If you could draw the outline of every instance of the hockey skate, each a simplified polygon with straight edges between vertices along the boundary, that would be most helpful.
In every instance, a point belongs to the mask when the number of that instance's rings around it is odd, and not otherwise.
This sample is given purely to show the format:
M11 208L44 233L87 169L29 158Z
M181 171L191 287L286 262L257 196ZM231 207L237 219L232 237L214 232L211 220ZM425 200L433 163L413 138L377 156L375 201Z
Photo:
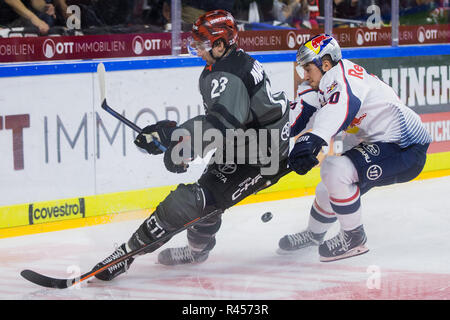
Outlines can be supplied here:
M319 246L320 261L325 262L333 261L348 258L354 256L360 255L370 250L365 246L367 239L364 231L363 224L355 229L348 231L343 230L337 235L331 239L326 241Z
M105 281L109 281L115 278L129 269L129 267L134 260L134 258L129 258L125 260L118 263L107 268L103 271L95 275L95 277L101 280ZM109 256L101 262L96 265L93 269L100 269L104 267L114 260L127 254L126 246L125 243L119 247Z
M289 254L297 250L307 247L312 246L316 246L320 245L323 241L326 232L318 234L314 233L309 230L304 231L299 233L287 235L280 239L279 244L279 248L276 253L283 254Z
M183 264L202 263L207 259L209 255L209 251L204 251L199 253L195 253L189 246L184 246L186 247L170 248L166 249L160 252L158 256L158 263L170 266Z

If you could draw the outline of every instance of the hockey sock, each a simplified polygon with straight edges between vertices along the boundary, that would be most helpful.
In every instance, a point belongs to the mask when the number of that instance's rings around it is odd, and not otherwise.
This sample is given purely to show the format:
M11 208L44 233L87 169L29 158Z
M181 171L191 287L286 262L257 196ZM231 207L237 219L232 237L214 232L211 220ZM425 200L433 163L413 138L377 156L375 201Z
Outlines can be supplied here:
M328 192L324 184L321 181L316 188L316 197L310 211L309 223L308 224L308 229L314 233L319 234L326 232L332 225L337 219L335 213L332 208L330 203L329 198Z
M353 191L351 196L347 197L330 197L331 206L336 213L342 229L346 231L352 230L356 228L362 224L361 210L360 191L358 186L353 185Z

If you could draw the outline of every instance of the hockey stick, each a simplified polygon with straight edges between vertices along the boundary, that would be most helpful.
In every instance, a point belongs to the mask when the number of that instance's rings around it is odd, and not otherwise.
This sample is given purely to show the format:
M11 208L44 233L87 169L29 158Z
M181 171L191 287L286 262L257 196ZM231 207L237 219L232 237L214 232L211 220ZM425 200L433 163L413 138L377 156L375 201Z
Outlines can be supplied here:
M110 267L127 259L135 256L142 252L171 238L177 234L185 230L194 224L207 219L220 212L222 210L215 210L204 216L199 218L198 218L186 224L181 228L169 233L155 241L116 259L113 260L108 264L98 269L93 268L89 272L82 274L79 278L60 279L49 277L31 270L26 269L20 273L23 278L37 285L49 288L65 289L80 283L92 277Z
M117 119L122 122L128 126L132 129L139 133L143 130L134 123L129 120L114 110L107 104L106 95L106 80L105 82L106 71L103 63L99 63L97 68L97 72L99 81L101 100L102 102L101 107L106 111ZM167 148L160 144L160 142L155 139L152 140L160 150L165 152Z

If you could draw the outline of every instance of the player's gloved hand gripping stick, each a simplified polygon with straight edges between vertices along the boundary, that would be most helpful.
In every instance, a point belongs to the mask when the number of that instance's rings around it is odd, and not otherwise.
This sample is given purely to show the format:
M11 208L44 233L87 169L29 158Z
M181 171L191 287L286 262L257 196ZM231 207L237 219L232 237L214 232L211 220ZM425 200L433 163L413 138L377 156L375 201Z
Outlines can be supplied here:
M328 144L324 140L316 135L309 132L299 137L296 142L292 150L289 155L289 166L300 175L303 175L310 171L311 169L319 163L317 156L322 147Z
M100 63L97 68L100 90L102 104L101 105L102 108L120 121L139 133L134 143L139 147L144 149L149 153L155 155L165 153L164 158L164 163L168 171L175 173L183 173L187 171L188 165L186 162L179 164L173 164L171 157L172 148L177 144L171 141L171 134L176 128L176 122L167 120L160 121L155 124L146 127L142 129L132 122L108 106L106 98L106 83L105 78L106 72L103 63ZM193 159L187 158L187 162Z
M142 129L134 123L129 120L114 110L107 104L106 97L106 88L105 77L106 71L103 63L99 63L97 69L97 73L99 81L101 100L102 102L101 107L106 111L119 120L140 134L142 131ZM153 139L153 143L163 152L165 152L167 148L161 144L157 139Z

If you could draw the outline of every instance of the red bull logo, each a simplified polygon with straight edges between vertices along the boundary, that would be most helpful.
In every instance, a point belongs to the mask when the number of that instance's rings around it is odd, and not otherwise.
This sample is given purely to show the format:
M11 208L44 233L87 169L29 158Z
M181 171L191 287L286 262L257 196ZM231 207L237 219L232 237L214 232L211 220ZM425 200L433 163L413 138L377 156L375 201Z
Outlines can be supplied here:
M359 127L364 119L367 115L365 112L361 117L355 117L349 126L345 131L350 134L357 134L359 130Z
M368 115L365 113L360 117L355 117L351 123L345 131L350 134L357 134L359 131L359 127L357 126L360 126L363 119Z
M320 35L315 37L304 45L317 54L332 40L332 37L327 35Z
M331 93L333 91L337 88L338 84L335 80L329 87L328 85L326 92L327 90L327 94Z
M354 118L349 127L352 128L360 125L362 121L367 115L365 112L361 117L357 118L357 117Z

